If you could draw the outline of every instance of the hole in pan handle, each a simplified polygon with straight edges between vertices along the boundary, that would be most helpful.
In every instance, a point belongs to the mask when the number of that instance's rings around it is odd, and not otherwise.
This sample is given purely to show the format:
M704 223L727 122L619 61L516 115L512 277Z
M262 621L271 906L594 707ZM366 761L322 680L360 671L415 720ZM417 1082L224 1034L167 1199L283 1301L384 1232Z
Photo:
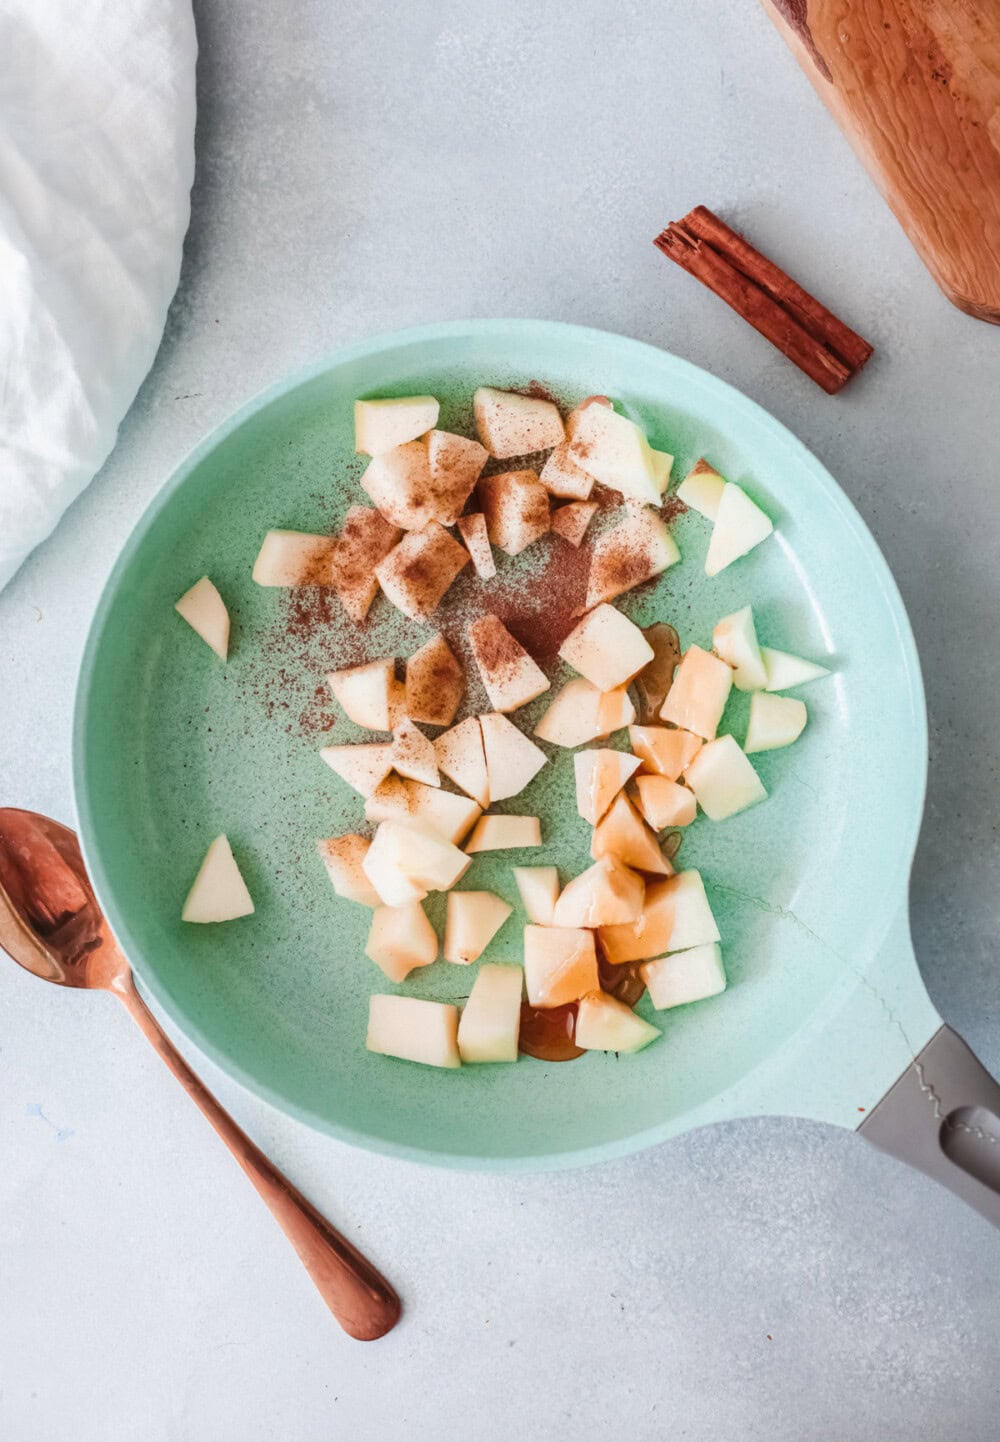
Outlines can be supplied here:
M1000 1085L956 1032L943 1024L857 1130L869 1142L939 1181L982 1214L991 1223L1000 1228Z

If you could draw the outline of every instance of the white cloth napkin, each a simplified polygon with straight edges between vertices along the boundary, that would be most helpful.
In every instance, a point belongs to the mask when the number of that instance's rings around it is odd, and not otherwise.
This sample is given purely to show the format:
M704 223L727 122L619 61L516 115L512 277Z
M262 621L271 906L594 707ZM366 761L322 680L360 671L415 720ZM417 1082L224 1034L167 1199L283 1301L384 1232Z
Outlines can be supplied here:
M196 39L190 0L0 0L0 573L0 590L99 469L114 445L117 429L155 355L179 273L194 165Z

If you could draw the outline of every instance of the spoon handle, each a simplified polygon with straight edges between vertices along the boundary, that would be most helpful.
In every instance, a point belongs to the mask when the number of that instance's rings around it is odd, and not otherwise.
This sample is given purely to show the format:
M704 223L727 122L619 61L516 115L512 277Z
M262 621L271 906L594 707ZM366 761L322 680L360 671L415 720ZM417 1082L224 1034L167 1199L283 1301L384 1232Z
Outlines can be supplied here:
M143 1002L129 976L113 988L141 1031L217 1132L287 1236L334 1317L348 1334L359 1340L375 1340L390 1331L400 1317L401 1305L395 1290L351 1243L328 1223L310 1202L286 1179L229 1116L185 1062Z

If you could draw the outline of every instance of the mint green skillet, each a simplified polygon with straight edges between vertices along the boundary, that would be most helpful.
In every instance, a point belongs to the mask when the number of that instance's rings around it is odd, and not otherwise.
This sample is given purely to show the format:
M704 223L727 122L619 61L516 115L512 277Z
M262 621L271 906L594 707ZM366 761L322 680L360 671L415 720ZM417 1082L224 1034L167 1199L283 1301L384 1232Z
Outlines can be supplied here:
M78 683L74 745L76 803L86 863L109 919L145 987L200 1049L251 1090L305 1123L372 1149L443 1165L503 1169L558 1167L609 1159L717 1120L773 1112L847 1126L935 1175L1000 1224L992 1132L1000 1089L934 1011L919 976L908 931L907 884L923 803L927 750L923 694L912 634L892 577L864 523L824 468L787 430L738 392L677 357L615 335L545 322L477 321L427 327L356 344L255 399L196 449L152 504L119 558L97 608ZM600 391L616 397L684 471L701 453L749 490L776 521L776 537L711 582L702 573L708 523L689 513L674 526L684 561L627 608L640 622L671 620L684 642L709 643L714 620L751 601L763 642L827 662L834 675L803 690L811 723L794 748L757 757L770 800L720 826L700 818L683 841L682 864L701 868L722 931L730 988L721 998L658 1015L664 1038L636 1057L593 1054L563 1066L534 1061L441 1072L366 1054L363 1043L369 992L390 989L363 953L368 911L334 897L312 843L358 826L362 804L316 756L326 741L360 739L342 718L328 730L316 689L326 669L362 658L357 640L334 611L312 639L288 622L289 595L253 586L249 571L268 527L329 531L359 494L351 415L355 396L430 392L442 399L442 426L465 429L476 384L523 385L534 379L569 399ZM511 862L554 861L570 875L587 865L588 829L575 813L571 760L558 751L530 789L503 809L543 815L545 854L481 856L463 884L516 899ZM180 906L211 837L227 832L257 903L256 916L216 928L184 926ZM173 602L205 572L215 581L234 614L230 661L222 665L173 612ZM380 597L362 654L409 654L432 630L404 621ZM406 990L439 1000L467 996L471 973L441 961L414 976ZM517 960L523 914L517 909L486 957ZM735 698L724 722L741 738L746 698ZM530 589L529 557L509 572Z

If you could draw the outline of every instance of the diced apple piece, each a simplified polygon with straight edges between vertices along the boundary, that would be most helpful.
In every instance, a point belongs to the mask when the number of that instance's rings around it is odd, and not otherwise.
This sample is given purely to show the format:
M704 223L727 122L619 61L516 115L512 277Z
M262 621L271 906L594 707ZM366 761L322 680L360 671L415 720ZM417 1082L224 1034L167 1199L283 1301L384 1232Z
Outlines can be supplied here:
M549 927L529 925L524 928L524 968L527 998L532 1006L547 1008L566 1004L600 988L593 932L585 929L556 926Z
M359 453L377 456L424 435L436 425L439 413L439 403L433 396L415 396L391 399L356 400L354 406L355 438L355 450Z
M495 615L485 615L472 622L467 629L467 636L484 686L491 703L497 711L510 712L520 708L547 690L550 683L540 668Z
M448 894L446 926L443 953L445 961L460 964L469 964L478 959L511 914L514 908L499 896L486 891L452 891Z
M609 692L625 684L653 658L653 650L638 627L621 612L611 605L601 604L587 614L565 639L559 650L559 656L601 692Z
M645 771L676 781L684 772L703 744L702 739L689 731L653 726L646 727L630 726L629 733L632 750L642 760Z
M552 744L572 748L609 733L602 728L599 716L603 693L581 678L566 683L555 696L534 729L534 735Z
M423 530L408 532L377 566L375 573L385 595L399 610L412 619L428 620L448 589L470 558L465 548L436 521L431 521Z
M514 878L526 913L531 923L542 925L553 925L555 907L560 889L558 870L555 866L512 867Z
M732 687L733 672L730 665L693 644L683 656L661 711L661 718L706 739L714 738Z
M223 833L212 841L184 904L181 920L189 923L206 924L230 921L254 913L254 904L235 860L227 837Z
M437 737L433 744L438 767L445 775L470 796L485 810L491 802L481 728L479 717L469 717L450 730Z
M388 522L409 531L419 531L436 517L426 441L413 440L372 458L361 478L361 486Z
M626 866L645 872L662 875L671 875L673 869L661 851L657 837L649 828L626 796L620 793L606 814L595 827L592 839L591 854L596 861L605 856L613 856Z
M705 575L713 577L765 540L773 532L773 524L768 516L755 504L741 487L731 482L726 482L719 504L705 563Z
M698 1001L720 994L727 987L720 946L716 943L708 943L648 962L641 967L641 976L646 983L653 1008L661 1010Z
M519 554L549 530L550 520L548 495L534 471L524 470L491 475L480 480L478 492L490 542L512 556Z
M669 484L674 458L671 454L651 447L651 453L653 465L654 478L661 497L665 494Z
M599 990L580 998L574 1034L574 1043L582 1049L632 1053L640 1050L661 1035L660 1030L639 1016L623 1002Z
M326 678L328 686L350 720L369 730L388 731L392 729L392 695L395 679L395 660L390 656L359 666L329 673Z
M769 647L762 647L761 652L766 674L766 690L772 692L784 691L830 674L828 669L818 664Z
M563 442L554 449L546 460L539 477L542 484L551 495L557 498L587 501L594 484L594 478L574 464L569 455L569 442Z
M377 905L374 911L364 953L382 969L389 980L398 983L402 982L412 970L432 964L436 960L438 952L438 938L419 901L413 901L396 906Z
M725 617L717 623L713 631L713 647L718 656L734 669L733 682L739 691L752 692L762 690L766 684L766 673L756 633L751 606L746 606L739 611Z
M620 687L601 694L597 714L600 738L608 737L612 732L628 727L635 719L635 709L625 687Z
M476 429L481 441L492 456L502 459L530 454L557 446L565 440L565 430L558 408L550 401L489 387L481 387L474 393L473 406Z
M466 844L466 852L469 856L483 851L533 848L541 845L541 828L539 818L534 816L514 815L488 815L480 818Z
M363 870L363 861L370 847L369 840L357 834L348 834L339 837L317 840L317 849L327 871L330 880L337 895L366 906L375 907L381 905L381 899Z
M388 522L376 508L353 504L346 513L342 527L335 541L332 563L332 583L346 611L356 623L362 624L378 591L376 567L399 541L403 531Z
M517 1062L523 979L523 970L518 966L489 963L480 967L467 1002L462 1011L458 1029L458 1046L463 1063Z
M332 586L336 538L285 530L271 530L266 535L253 567L252 578L257 585L268 587Z
M386 906L398 906L409 900L422 900L429 890L448 891L464 874L470 863L466 854L444 838L431 824L421 820L397 818L381 822L362 864L365 873Z
M227 660L230 631L230 619L228 611L217 589L208 576L204 576L175 603L175 609L222 661Z
M677 495L686 506L714 522L717 516L726 480L703 458L697 461L678 488Z
M638 758L615 750L602 748L578 752L574 757L577 809L583 819L594 825L599 822L616 797L641 764Z
M646 436L640 427L608 406L592 404L578 408L570 418L570 441L567 458L600 483L622 493L625 497L655 505L659 505L658 469Z
M485 514L479 512L474 512L459 517L457 521L457 529L468 551L477 575L480 579L492 579L496 574L496 566L489 538Z
M457 1006L400 995L373 995L370 999L366 1047L371 1052L418 1063L447 1068L455 1068L461 1065L457 1042L459 1014Z
M320 756L344 781L362 796L368 798L374 795L392 769L392 746L388 744L356 744L325 747L321 749Z
M557 900L553 914L552 924L563 926L603 927L634 922L641 914L645 889L643 879L613 857L607 855L568 883Z
M600 941L608 962L615 965L657 957L668 951L684 949L719 941L719 932L706 895L700 872L692 869L662 881L652 882L646 888L644 903L638 918L627 924L602 926L599 932Z
M365 810L366 819L373 822L409 818L427 822L441 835L454 844L459 844L482 813L480 806L469 798L457 795L410 780L389 775L366 801Z
M577 549L583 540L591 520L597 509L596 503L577 501L562 506L551 512L550 522L551 528L572 546Z
M749 721L743 750L747 755L781 748L790 745L800 736L808 720L806 705L796 698L757 692L751 699Z
M404 718L393 730L392 755L392 766L397 775L434 787L440 786L434 745L408 718Z
M712 820L723 820L767 798L767 793L751 763L732 736L726 735L705 744L687 769L685 779L705 814Z
M481 727L489 793L492 803L520 794L546 763L545 753L500 713L486 713L479 718Z
M653 578L681 559L679 550L666 524L658 512L646 507L628 507L624 518L615 526L602 534L594 544L585 605L589 608L610 600Z
M697 808L695 796L687 787L660 775L647 775L636 777L639 808L647 823L657 832L674 827L685 827L695 820Z
M465 676L461 665L443 636L435 635L406 661L405 714L413 721L431 725L447 726L451 724L461 702L465 689Z
M450 525L458 520L487 460L487 452L477 441L441 430L432 430L427 437L427 449L434 518L444 525Z
M654 651L653 658L634 679L632 684L638 699L638 719L642 726L652 725L658 718L681 656L680 645L676 630L666 623L659 622L643 628L643 634Z

